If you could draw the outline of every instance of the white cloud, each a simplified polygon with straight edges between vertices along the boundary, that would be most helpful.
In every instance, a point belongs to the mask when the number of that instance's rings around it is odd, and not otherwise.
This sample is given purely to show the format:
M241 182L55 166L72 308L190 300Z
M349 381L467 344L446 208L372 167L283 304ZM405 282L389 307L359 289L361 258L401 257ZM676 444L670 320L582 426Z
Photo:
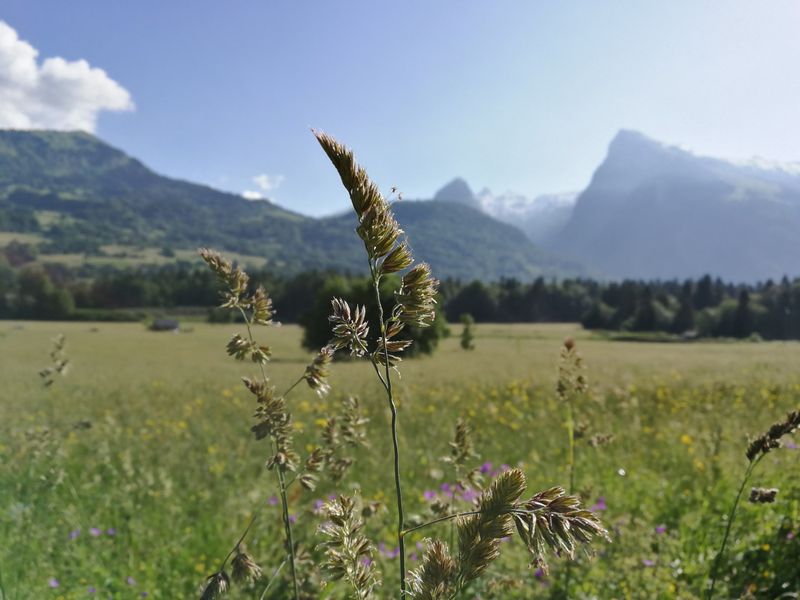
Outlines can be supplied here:
M37 61L38 52L33 46L19 38L15 30L4 22L0 20L0 127L23 129L79 129L91 132L95 131L98 113L103 110L114 111L134 110L134 104L128 91L108 76L102 69L90 66L85 60L68 61L60 57L46 58L40 65Z
M262 191L266 193L276 190L284 182L285 178L283 175L275 175L261 174L253 177L253 180Z
M242 197L248 200L261 200L265 199L263 194L261 192L252 190L246 190L241 193Z

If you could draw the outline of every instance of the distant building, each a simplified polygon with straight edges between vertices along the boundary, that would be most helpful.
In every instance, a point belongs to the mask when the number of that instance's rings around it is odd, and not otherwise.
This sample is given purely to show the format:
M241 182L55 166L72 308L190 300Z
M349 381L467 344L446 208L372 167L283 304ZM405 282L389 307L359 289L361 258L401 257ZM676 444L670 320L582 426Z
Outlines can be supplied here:
M170 331L177 332L179 329L179 321L176 319L169 319L164 318L160 319L155 319L149 328L153 331Z

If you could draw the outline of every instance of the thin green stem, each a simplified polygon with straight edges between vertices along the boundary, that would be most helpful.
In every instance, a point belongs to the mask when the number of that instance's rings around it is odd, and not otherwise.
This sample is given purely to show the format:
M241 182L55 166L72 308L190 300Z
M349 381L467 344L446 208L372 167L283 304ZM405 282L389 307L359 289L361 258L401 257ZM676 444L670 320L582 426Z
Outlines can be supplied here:
M455 519L459 517L470 516L479 514L483 511L476 510L474 511L465 511L446 515L410 528L406 529L401 532L401 536L403 537L413 532L438 523Z
M222 571L230 558L240 547L240 546L249 532L252 526L263 508L263 503L253 514L247 526L236 543L226 556L219 567L218 572Z
M260 596L260 600L264 600L267 593L276 579L278 575L285 565L288 559L288 558L284 559L274 572L269 581L268 584Z
M384 312L380 295L380 276L371 260L370 268L379 315L384 358L385 376L384 383L391 413L391 426L394 460L394 474L398 515L398 525L397 530L400 564L400 577L401 597L406 597L405 547L403 534L404 526L404 514L400 473L400 462L397 426L397 408L394 401L390 371L390 364ZM379 370L373 359L373 363L380 376Z
M742 496L745 488L754 469L763 456L763 454L753 461L750 462L746 470L734 502L728 514L726 526L721 546L713 563L710 576L711 582L707 596L707 600L712 600L720 566L729 537L732 525Z
M282 464L278 469L284 522L286 539L290 561L290 568L292 576L293 590L295 600L299 600L299 592L296 572L295 567L295 555L293 538L290 519L288 511L288 504L286 492L285 477L285 468Z
M575 429L574 418L573 400L570 395L567 399L566 409L567 415L566 423L568 436L568 453L567 462L569 474L569 495L574 494L575 480L575 438L574 433ZM565 599L568 600L570 596L570 592L572 575L572 562L567 562L565 569Z

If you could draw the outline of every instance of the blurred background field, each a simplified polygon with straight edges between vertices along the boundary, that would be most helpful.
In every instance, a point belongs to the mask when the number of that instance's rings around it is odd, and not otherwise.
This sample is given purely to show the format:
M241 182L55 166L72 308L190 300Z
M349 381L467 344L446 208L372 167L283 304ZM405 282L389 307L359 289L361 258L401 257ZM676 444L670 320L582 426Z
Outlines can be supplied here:
M272 504L276 482L262 467L266 449L250 437L252 399L238 380L256 367L227 358L223 347L238 326L191 323L179 334L150 332L141 324L3 322L0 328L0 571L3 599L111 597L190 598L227 553L256 507L267 504L248 545L269 575L281 564L280 510ZM565 336L574 336L588 367L590 393L578 408L577 486L586 503L601 515L614 540L573 568L573 598L698 598L722 533L726 513L744 469L747 434L757 435L800 403L800 344L792 342L669 343L614 342L596 338L574 325L481 325L476 327L476 349L468 353L459 347L460 324L434 355L402 362L398 390L405 487L409 512L426 516L431 499L445 496L454 476L442 462L458 416L473 424L480 464L489 472L518 464L528 474L529 492L567 483L564 414L554 392L559 348ZM775 505L745 505L739 514L724 570L723 597L776 598L799 591L800 476L795 445L769 454L751 483L781 489ZM317 544L315 502L334 492L360 491L365 500L391 503L393 491L385 400L367 362L347 361L333 364L332 394L323 401L303 386L289 397L301 445L312 445L343 396L357 394L369 418L370 448L354 450L355 466L338 487L324 481L313 494L293 487L292 508L298 540L310 550ZM554 557L549 575L527 568L524 547L505 554L470 597L559 598L565 563ZM274 353L267 369L279 391L299 377L312 356L301 349L299 327L281 326L261 332ZM377 544L387 583L381 592L390 596L395 582L392 510L370 517L366 531ZM46 389L36 372L47 365L52 337L65 333L71 371ZM260 598L266 582L250 590L238 588L231 597ZM265 597L284 597L283 571ZM588 440L600 434L614 434L612 443L593 448ZM322 597L345 597L345 588L326 587ZM448 528L423 532L448 537Z

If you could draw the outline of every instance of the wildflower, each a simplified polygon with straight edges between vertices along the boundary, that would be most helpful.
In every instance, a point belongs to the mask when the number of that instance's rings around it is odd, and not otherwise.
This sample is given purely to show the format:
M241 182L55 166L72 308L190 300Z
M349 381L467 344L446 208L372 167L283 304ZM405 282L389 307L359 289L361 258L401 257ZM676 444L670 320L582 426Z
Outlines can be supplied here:
M69 540L73 540L77 538L80 534L80 529L76 529L72 531L71 531L68 536Z
M60 582L55 578L50 578L48 581L49 588L50 587L54 589L60 587Z
M425 490L423 494L423 498L427 501L433 501L436 497L436 492L432 490Z
M655 528L655 530L656 534L661 535L665 533L667 529L666 525L660 525Z
M268 504L273 506L277 505L279 501L277 496L273 495L268 498L267 502Z
M471 503L475 501L478 497L479 493L471 488L467 488L462 492L461 497L465 502Z
M97 591L95 587L91 586L87 588L87 593L91 594L95 594Z
M108 528L106 532L107 535L112 537L116 535L116 529L114 528Z
M647 567L652 567L656 564L654 560L650 559L643 559L642 562L643 565Z
M132 576L128 576L126 580L126 582L129 586L133 586L136 585L137 582L136 581Z
M102 534L102 530L98 528L94 527L91 527L89 531L91 536L93 537L97 537L101 535Z
M491 472L493 467L491 462L486 462L481 465L480 470L481 473L484 474Z
M588 509L592 512L603 511L607 510L607 507L604 496L600 496L597 500L596 504Z
M296 515L289 515L288 519L291 524L295 524L297 520L297 519Z

